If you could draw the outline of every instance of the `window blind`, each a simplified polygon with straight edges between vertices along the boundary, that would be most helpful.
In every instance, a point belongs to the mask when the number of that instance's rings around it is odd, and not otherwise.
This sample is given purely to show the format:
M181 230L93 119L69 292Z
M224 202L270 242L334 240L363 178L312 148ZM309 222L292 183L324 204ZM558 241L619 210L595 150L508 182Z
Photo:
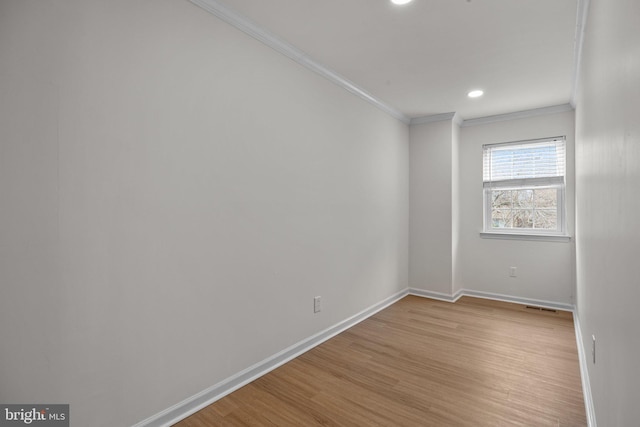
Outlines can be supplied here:
M565 137L556 137L539 140L525 141L508 143L483 145L483 188L499 188L529 186L538 186L559 185L564 183L565 171Z

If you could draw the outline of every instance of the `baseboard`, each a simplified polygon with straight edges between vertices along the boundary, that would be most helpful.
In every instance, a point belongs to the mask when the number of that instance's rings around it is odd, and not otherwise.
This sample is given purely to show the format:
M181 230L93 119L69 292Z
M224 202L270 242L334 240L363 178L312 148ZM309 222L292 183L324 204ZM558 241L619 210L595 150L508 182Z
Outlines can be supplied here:
M541 300L494 293L464 289L459 292L461 296L468 296L494 300L534 306L558 310L573 312L575 307L571 304L562 303L545 300Z
M415 288L409 288L408 293L411 295L443 301L448 302L454 302L459 298L448 294L433 291L429 291Z
M575 306L568 304L518 297L514 296L462 289L451 295L443 293L423 290L422 289L410 288L408 293L411 295L434 299L454 303L462 296L468 296L480 298L489 299L548 308L565 311L569 311L573 313L574 324L581 376L581 380L585 405L588 427L597 427L594 407L587 365L587 359L583 344L580 322Z
M584 345L579 318L576 309L573 314L576 339L581 374L582 386L586 412L588 427L597 427L595 413L589 377L587 356L584 347Z
M408 288L397 293L343 321L293 345L270 357L172 406L134 425L133 427L169 427L174 424L282 365L357 324L401 299L407 295L411 295L455 303L461 296L469 296L537 306L574 312L574 317L583 389L589 427L597 427L593 407L586 362L582 341L578 318L572 305L485 292L462 289L451 295L443 293L413 288Z
M561 303L544 300L533 299L514 296L466 289L459 290L452 295L443 293L423 290L410 287L409 294L413 295L450 302L456 302L461 296L469 296L474 297L528 305L533 305L540 307L558 310L573 312L575 307L570 304Z
M295 344L268 358L236 374L189 398L134 425L133 427L168 427L187 417L249 383L304 353L389 306L407 295L409 291L405 289L339 323Z

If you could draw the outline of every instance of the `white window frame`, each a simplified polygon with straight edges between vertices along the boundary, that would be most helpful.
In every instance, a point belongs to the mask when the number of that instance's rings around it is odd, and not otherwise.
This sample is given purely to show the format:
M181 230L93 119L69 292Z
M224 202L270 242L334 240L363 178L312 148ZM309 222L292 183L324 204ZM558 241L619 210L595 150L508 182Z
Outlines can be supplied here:
M567 234L566 215L566 155L567 149L565 136L554 137L483 145L483 231L480 235L485 238L509 238L533 240L551 240L566 241L570 239ZM508 183L492 186L491 182L487 185L485 170L486 166L484 159L487 148L515 145L537 144L551 141L556 142L561 141L564 145L564 174L560 177L509 179ZM551 188L557 188L557 226L556 230L527 228L509 228L493 227L491 192L497 188L508 190L521 190Z

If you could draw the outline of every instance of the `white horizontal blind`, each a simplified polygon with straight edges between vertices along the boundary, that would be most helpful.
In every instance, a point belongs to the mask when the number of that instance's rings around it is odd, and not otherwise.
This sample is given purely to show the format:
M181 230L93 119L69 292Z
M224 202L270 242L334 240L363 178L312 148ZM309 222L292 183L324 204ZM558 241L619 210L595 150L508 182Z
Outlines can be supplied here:
M565 136L544 139L509 143L483 145L483 187L488 188L498 188L532 186L560 185L564 183L565 169Z

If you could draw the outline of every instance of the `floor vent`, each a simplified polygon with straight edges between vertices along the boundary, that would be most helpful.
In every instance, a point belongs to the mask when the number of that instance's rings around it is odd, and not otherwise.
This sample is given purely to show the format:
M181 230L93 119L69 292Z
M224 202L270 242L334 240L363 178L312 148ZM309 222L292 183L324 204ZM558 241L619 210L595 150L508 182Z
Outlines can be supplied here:
M557 311L558 310L541 307L531 306L526 306L527 309L529 309L541 311L556 313Z

